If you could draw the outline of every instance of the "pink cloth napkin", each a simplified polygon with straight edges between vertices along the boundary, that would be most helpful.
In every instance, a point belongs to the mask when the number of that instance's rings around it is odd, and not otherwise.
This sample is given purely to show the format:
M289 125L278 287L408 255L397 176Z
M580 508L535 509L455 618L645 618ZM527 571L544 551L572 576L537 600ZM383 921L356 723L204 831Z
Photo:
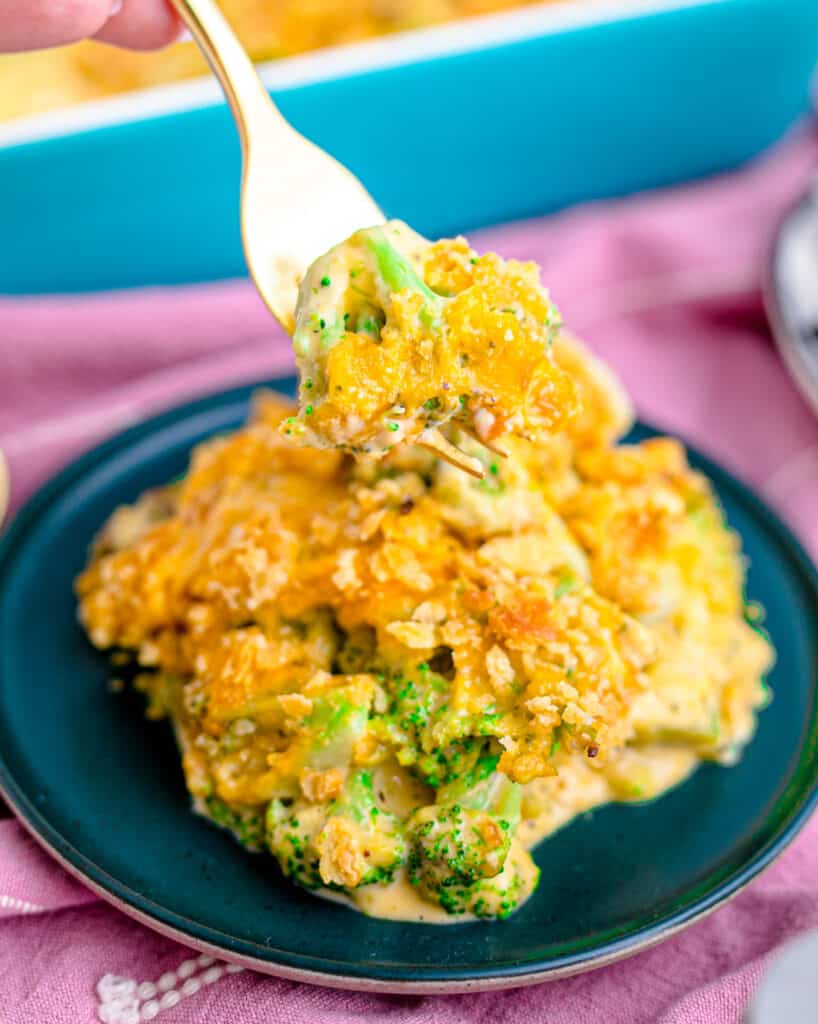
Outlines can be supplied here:
M0 824L0 1018L9 1024L135 1021L155 1013L163 1024L202 1022L317 1024L365 1021L380 1024L454 1024L467 1021L609 1024L737 1024L771 951L789 936L818 924L818 820L813 821L775 865L728 906L657 948L585 976L516 991L453 997L364 996L302 986L216 965L132 922L65 875L11 819ZM579 208L555 217L489 229L473 236L476 246L538 261L567 322L618 369L647 419L684 435L746 479L784 514L816 557L818 548L818 424L785 375L769 339L759 289L774 224L818 164L818 138L804 127L759 162L732 175L672 190ZM0 444L10 459L15 504L71 455L126 424L182 398L273 375L292 366L286 340L273 326L248 282L70 298L0 299Z

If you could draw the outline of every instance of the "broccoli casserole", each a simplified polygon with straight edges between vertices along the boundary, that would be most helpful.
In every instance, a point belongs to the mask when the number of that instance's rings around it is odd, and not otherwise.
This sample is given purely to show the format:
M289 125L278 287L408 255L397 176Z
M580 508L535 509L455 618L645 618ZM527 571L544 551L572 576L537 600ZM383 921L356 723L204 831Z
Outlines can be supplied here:
M668 437L623 444L632 416L629 400L610 371L562 329L532 267L474 254L461 239L424 246L413 239L396 278L372 248L361 264L361 295L349 291L365 240L355 237L350 260L320 265L303 290L295 342L304 361L299 410L273 394L260 394L245 428L199 445L184 478L117 510L98 536L88 567L77 582L81 618L92 644L130 662L152 718L171 718L193 807L250 849L271 853L290 881L376 916L429 921L506 917L524 902L539 882L531 848L580 813L607 802L651 800L683 780L704 760L730 766L753 735L773 651L744 606L742 553L708 481L688 465L683 447ZM424 414L485 471L475 480L423 447ZM407 331L419 331L420 348L401 349ZM479 442L500 439L502 457ZM491 341L503 355L494 362L485 355ZM336 383L356 394L336 401ZM429 361L411 361L426 343Z

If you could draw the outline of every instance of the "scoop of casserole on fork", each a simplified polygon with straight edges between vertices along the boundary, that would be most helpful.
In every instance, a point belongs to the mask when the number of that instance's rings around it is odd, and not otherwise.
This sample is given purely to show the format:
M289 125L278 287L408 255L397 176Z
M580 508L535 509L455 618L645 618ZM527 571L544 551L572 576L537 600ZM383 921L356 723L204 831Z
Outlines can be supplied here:
M485 474L481 460L454 447L448 428L455 426L493 451L504 434L530 437L555 430L577 412L577 398L570 375L557 364L550 349L561 319L540 282L537 266L487 254L479 257L463 238L429 243L400 221L392 221L382 226L361 230L314 262L301 283L293 342L301 378L299 413L285 422L284 431L315 447L344 449L356 454L384 456L401 442L421 444L479 478Z

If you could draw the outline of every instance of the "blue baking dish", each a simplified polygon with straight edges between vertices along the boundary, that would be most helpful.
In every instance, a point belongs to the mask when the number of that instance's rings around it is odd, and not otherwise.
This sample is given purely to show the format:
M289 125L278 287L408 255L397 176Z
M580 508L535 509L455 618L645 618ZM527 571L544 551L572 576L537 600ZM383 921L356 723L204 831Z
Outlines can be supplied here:
M666 184L733 167L775 141L807 107L809 80L818 56L818 2L814 0L622 0L618 3L573 1L352 47L352 59L327 52L270 67L266 79L283 111L299 129L355 170L385 210L432 237L555 210L572 203ZM0 132L0 226L0 292L74 291L214 279L244 273L237 218L239 152L233 124L211 83L192 83L121 101L107 101L77 116L70 112Z

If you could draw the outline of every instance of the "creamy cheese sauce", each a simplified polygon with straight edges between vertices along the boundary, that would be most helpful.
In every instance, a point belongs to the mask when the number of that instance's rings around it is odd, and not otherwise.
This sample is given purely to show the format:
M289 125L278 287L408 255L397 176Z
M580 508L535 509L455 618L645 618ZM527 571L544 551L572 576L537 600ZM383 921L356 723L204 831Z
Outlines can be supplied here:
M440 907L421 898L416 888L411 885L406 870L401 868L392 882L387 885L374 885L363 887L356 891L353 898L326 891L319 891L317 895L336 900L368 916L392 920L432 924L455 924L470 920L477 920L471 915L450 915Z

